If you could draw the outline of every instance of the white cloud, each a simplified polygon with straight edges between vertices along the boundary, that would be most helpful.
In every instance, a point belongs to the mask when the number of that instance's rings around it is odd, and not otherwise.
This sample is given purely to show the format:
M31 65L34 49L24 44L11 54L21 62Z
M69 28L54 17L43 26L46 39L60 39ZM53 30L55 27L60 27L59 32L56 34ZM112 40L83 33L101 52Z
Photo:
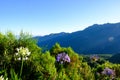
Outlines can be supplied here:
M114 40L114 37L112 36L108 38L108 42L109 40L110 42Z

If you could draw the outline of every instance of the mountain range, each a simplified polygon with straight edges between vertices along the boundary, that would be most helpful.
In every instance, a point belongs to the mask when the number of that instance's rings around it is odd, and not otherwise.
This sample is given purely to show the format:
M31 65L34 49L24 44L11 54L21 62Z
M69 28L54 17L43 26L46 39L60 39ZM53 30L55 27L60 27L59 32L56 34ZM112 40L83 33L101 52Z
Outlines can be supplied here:
M33 37L38 40L38 46L42 47L44 49L50 49L56 42L60 44L63 47L69 47L73 48L73 50L80 54L100 54L98 53L103 54L105 53L109 54L120 53L120 42L119 44L120 40L120 23L107 23L103 24L95 24L91 26L90 26L83 30L70 33L60 32L62 33L52 34L43 36L39 36Z

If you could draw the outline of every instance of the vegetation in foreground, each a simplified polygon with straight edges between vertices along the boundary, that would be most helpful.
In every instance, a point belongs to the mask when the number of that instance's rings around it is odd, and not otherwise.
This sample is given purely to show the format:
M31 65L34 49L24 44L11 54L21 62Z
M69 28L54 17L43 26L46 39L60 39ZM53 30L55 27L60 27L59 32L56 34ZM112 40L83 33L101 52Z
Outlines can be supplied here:
M0 80L120 80L120 64L114 64L109 62L102 58L97 55L93 55L89 57L83 57L83 56L76 53L69 47L68 48L62 47L57 43L48 51L46 51L43 53L41 48L36 45L36 41L32 39L32 38L29 34L21 32L19 38L17 38L10 32L9 32L5 34L0 33Z

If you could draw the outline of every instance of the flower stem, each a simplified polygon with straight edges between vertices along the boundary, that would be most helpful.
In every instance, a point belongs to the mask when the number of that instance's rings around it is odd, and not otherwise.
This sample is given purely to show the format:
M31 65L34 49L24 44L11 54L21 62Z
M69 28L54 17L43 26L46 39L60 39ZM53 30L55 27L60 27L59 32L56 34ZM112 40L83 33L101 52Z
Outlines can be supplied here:
M23 67L23 57L22 60L20 72L20 76L21 78Z

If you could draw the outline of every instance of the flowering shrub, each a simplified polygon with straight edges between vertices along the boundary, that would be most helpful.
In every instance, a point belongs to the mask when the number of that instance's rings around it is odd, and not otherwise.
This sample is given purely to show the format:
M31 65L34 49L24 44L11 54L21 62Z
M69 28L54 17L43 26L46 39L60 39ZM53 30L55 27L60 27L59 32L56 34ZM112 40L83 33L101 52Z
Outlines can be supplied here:
M89 59L89 55L88 54L84 61L82 55L78 54L75 53L72 49L73 48L68 48L62 47L58 44L56 44L50 51L46 51L44 54L41 50L36 44L37 44L31 37L27 36L22 33L18 39L15 38L14 35L10 34L4 35L0 33L0 80L42 80L120 80L120 64L116 64L108 63L109 62L105 60L105 61L100 58L100 57L96 55L92 55ZM29 48L23 47L18 47L15 51L15 48L18 46L26 46ZM109 67L110 68L105 68L105 67ZM69 54L69 55L67 54L68 52ZM32 51L32 55L31 53Z
M70 61L70 57L67 55L69 54L67 54L63 52L63 53L58 54L56 60L56 61L62 63L60 64L67 62L69 63Z

